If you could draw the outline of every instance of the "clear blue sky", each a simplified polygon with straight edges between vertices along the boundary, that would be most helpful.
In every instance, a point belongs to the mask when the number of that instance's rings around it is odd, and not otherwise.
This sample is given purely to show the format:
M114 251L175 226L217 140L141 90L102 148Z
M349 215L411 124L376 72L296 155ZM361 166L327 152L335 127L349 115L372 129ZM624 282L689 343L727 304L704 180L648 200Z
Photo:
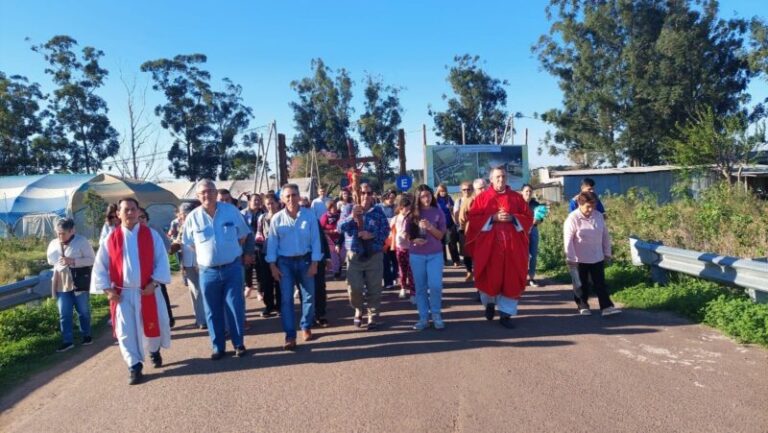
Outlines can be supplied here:
M546 1L296 1L274 2L236 1L207 2L197 1L18 1L0 0L0 70L8 74L20 74L42 84L45 91L52 90L42 57L29 49L30 43L41 43L58 34L72 35L82 46L92 45L106 52L101 64L111 72L107 84L99 93L107 100L113 125L122 133L126 123L125 92L119 80L119 71L146 81L149 75L139 72L139 65L147 60L189 53L205 53L215 86L226 76L243 86L245 103L254 109L253 127L276 120L278 129L290 138L293 134L292 111L287 104L296 98L288 83L310 74L310 59L320 57L332 68L347 68L356 83L353 102L356 109L353 120L362 113L362 82L366 72L381 75L387 84L404 88L400 99L405 110L402 127L406 130L408 168L422 168L421 125L427 123L429 144L435 142L427 106L444 109L441 95L449 91L445 78L454 55L467 53L480 55L488 74L509 81L507 110L531 115L561 105L561 96L554 78L541 71L529 48L549 27L544 10ZM518 120L516 143L522 142L522 130L529 128L530 168L566 161L537 155L535 149L547 128L542 122L532 119ZM768 9L762 1L730 0L721 2L721 17L768 15ZM763 81L751 85L752 100L761 100L768 96L768 85ZM167 133L161 131L161 149L170 146ZM148 104L153 107L162 99L151 93Z

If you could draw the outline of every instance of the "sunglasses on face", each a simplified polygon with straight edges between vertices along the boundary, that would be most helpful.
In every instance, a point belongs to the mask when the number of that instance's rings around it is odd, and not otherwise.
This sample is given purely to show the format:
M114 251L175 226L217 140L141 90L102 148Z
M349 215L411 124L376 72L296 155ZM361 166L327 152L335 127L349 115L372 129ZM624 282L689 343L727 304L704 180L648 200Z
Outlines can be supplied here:
M369 196L373 194L372 192L366 191L360 191L359 195L360 194L362 196Z

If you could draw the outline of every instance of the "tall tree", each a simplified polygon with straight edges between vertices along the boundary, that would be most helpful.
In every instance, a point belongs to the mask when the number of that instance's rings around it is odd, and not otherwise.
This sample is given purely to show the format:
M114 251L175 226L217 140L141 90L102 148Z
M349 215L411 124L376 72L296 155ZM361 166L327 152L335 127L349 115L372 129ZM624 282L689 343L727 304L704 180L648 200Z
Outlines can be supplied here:
M675 125L685 123L699 104L713 107L716 116L735 114L749 99L746 88L753 73L749 66L743 36L748 29L746 20L737 19L725 20L717 18L718 8L715 0L704 0L692 6L690 1L635 0L551 0L547 10L548 19L554 21L549 34L541 36L534 48L543 68L558 79L563 95L563 108L548 110L541 118L556 127L556 132L544 141L551 153L586 154L591 165L607 163L615 166L623 161L636 166L670 161L670 150L663 144L675 139L679 132Z
M677 126L681 137L672 142L673 154L673 160L677 163L684 166L714 166L725 180L732 181L735 168L736 170L736 181L740 182L742 170L750 163L750 158L757 146L765 141L765 124L756 124L753 133L749 134L747 118L743 112L719 118L712 107L708 106L706 108L697 110L689 121L684 125Z
M244 105L241 96L243 88L225 77L224 82L224 91L214 92L211 107L212 135L212 144L219 169L219 179L224 180L228 179L234 167L234 157L236 153L239 157L238 164L242 165L246 156L252 155L255 166L255 152L247 152L239 146L250 148L259 139L258 134L254 132L248 133L247 129L253 116L251 108ZM250 171L253 172L253 165Z
M403 110L399 98L399 89L389 86L385 86L381 78L368 75L366 79L366 86L364 91L365 99L364 105L365 111L358 120L358 128L362 142L378 160L374 165L379 186L384 185L385 178L393 174L391 163L397 156L397 131L402 119L401 114Z
M342 155L347 153L346 141L349 137L350 117L353 110L350 104L352 97L352 82L347 71L343 68L336 71L336 74L319 59L312 59L311 66L314 72L313 76L291 82L292 89L297 92L298 102L291 102L290 106L294 112L294 120L297 133L294 137L291 147L293 152L300 153L309 152L313 147L318 150L329 150Z
M49 65L44 71L51 76L54 83L59 87L53 91L51 109L55 114L58 123L70 142L70 152L69 169L75 172L84 171L88 173L99 171L103 160L116 154L119 148L118 135L116 131L110 124L107 114L108 110L106 102L94 92L104 84L108 71L100 66L99 59L105 54L101 50L88 46L82 48L80 58L74 50L78 45L77 40L65 35L55 36L44 44L32 46L33 50L42 54Z
M9 77L0 71L0 175L24 175L46 173L51 170L60 170L66 168L67 162L65 155L66 143L56 129L51 113L40 107L46 98L37 83L29 83L26 77L14 75Z
M429 113L435 122L434 130L441 139L443 144L462 144L462 125L464 126L465 142L469 144L483 144L494 143L497 132L504 129L507 114L505 110L507 94L502 86L509 85L507 81L491 77L481 68L479 56L466 55L453 57L455 63L449 70L447 79L456 97L442 96L443 100L447 100L448 108L443 112L434 111L430 106Z
M206 62L208 58L202 54L190 55L178 55L171 59L159 59L145 62L141 67L142 72L149 72L154 82L152 89L163 92L166 98L166 102L155 107L155 113L161 120L161 126L171 134L173 142L167 157L171 163L170 171L176 178L185 177L192 181L204 178L216 178L218 164L210 163L218 159L209 143L214 133L211 124L211 108L215 95L210 86L210 73L197 66Z

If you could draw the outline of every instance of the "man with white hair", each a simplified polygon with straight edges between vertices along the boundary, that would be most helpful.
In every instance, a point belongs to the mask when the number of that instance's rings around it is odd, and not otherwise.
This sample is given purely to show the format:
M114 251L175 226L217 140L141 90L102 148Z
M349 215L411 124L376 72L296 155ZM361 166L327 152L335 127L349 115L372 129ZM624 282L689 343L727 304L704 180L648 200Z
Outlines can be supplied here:
M459 209L457 215L457 220L459 224L459 235L461 251L467 272L465 279L468 283L473 277L473 262L466 247L466 234L469 223L467 217L467 213L474 199L486 189L485 179L479 178L472 182L471 187L465 189L465 183L462 183L462 193L463 195L460 199ZM464 190L469 189L469 194Z
M186 245L194 248L199 272L201 290L205 307L207 324L212 346L211 360L220 360L225 353L226 340L225 333L225 314L228 320L230 338L235 348L235 356L242 357L247 353L244 344L245 310L244 289L244 274L241 259L246 238L251 232L239 210L233 204L216 201L218 191L213 180L205 179L199 182L196 188L197 196L202 205L190 212L185 221L183 228L182 242Z

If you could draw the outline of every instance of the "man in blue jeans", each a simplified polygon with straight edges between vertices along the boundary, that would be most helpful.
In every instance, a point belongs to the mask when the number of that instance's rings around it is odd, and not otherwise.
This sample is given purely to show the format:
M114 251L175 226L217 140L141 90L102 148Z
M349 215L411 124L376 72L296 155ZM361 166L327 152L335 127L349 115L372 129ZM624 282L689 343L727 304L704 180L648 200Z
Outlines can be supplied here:
M293 351L296 347L296 333L293 290L295 286L300 285L302 310L300 325L304 341L312 340L311 326L314 321L315 288L314 277L318 270L318 264L323 258L320 239L320 228L316 217L311 208L300 207L299 187L294 184L286 184L281 191L280 198L286 207L273 216L266 237L267 254L265 259L269 263L271 273L274 279L280 282L281 298L281 322L286 335L284 349Z
M240 212L234 205L217 201L217 190L213 181L206 179L199 182L196 188L197 197L203 205L189 213L184 223L182 243L195 249L199 271L200 284L206 313L206 320L212 344L211 360L221 359L225 352L226 341L225 332L225 314L228 323L230 336L235 349L235 356L242 357L247 353L244 344L245 304L243 292L244 282L243 267L240 259L243 254L243 243L251 232Z

